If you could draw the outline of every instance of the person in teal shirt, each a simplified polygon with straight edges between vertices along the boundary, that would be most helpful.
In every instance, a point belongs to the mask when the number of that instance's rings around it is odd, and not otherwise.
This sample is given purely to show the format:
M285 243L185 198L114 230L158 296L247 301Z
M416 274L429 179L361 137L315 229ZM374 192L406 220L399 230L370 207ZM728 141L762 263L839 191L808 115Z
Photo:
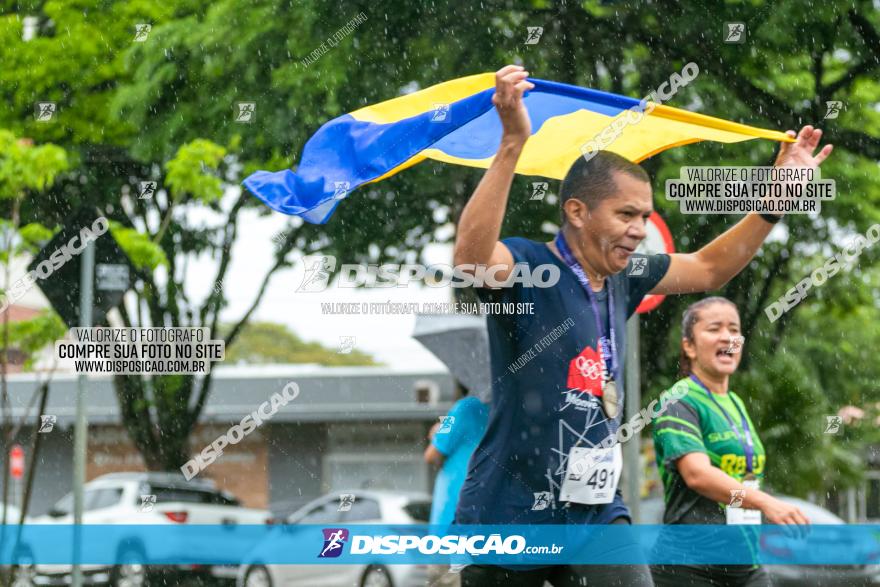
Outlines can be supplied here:
M453 522L458 501L458 496L467 474L470 458L483 436L487 426L489 407L477 398L469 396L466 388L458 386L463 397L455 403L447 415L433 427L430 433L430 443L425 452L425 460L432 464L441 466L435 481L430 524L449 525Z
M459 383L457 387L462 397L454 404L449 413L433 426L429 434L429 444L424 453L425 462L441 467L435 480L430 524L447 526L453 523L459 499L459 494L467 476L470 458L485 433L488 421L489 407L477 398L468 395L468 389ZM460 574L450 572L449 565L430 565L429 570L429 584L436 587L460 587Z

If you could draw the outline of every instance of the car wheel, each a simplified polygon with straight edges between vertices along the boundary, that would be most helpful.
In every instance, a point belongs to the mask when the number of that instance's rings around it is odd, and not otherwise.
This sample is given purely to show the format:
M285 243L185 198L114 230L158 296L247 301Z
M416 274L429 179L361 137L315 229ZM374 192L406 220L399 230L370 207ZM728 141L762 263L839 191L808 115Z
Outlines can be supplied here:
M244 587L272 587L272 580L267 568L263 566L255 566L248 569L245 575L244 583Z
M137 548L127 548L123 550L118 558L118 562L113 568L111 574L111 585L114 587L143 587L147 585L147 567L145 562L145 558L141 550Z
M390 575L385 567L369 567L366 571L361 582L361 587L393 587Z

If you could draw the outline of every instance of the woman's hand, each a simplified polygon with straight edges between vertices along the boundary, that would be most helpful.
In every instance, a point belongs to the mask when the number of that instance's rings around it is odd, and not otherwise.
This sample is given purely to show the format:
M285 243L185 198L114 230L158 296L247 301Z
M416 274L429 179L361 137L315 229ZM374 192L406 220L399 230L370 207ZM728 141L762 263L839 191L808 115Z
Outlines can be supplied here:
M806 525L811 524L809 520L801 511L798 507L773 497L765 493L764 498L759 505L767 523L781 525Z

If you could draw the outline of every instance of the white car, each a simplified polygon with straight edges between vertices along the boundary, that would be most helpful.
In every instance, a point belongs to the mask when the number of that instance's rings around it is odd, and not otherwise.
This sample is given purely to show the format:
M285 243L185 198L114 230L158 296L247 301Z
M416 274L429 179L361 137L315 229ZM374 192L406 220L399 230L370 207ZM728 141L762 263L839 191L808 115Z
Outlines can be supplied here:
M263 564L258 557L261 549L258 545L238 570L237 587L409 587L428 585L427 565L346 565L342 564L324 565L293 565ZM287 518L285 524L335 525L346 526L361 524L428 524L432 500L427 494L372 490L349 490L325 495L309 503ZM354 494L355 499L346 512L340 510L340 494ZM266 540L277 540L276 536L269 535ZM284 531L280 526L276 531Z
M213 482L208 480L186 480L177 473L115 473L101 476L85 484L83 494L83 524L161 525L184 524L265 524L269 518L269 511L241 507L236 497L217 489ZM117 565L82 565L85 584L110 584L116 586L136 586L145 584L147 572L153 569L145 563L179 560L182 554L200 558L211 554L198 541L147 543L135 537L120 540L116 548ZM25 564L18 577L35 585L70 584L72 566L68 564ZM54 505L47 514L28 520L32 524L73 524L73 495L69 494ZM181 571L208 570L194 565L178 566L174 569ZM20 563L28 563L27 555L23 555ZM31 545L33 553L40 545ZM250 546L243 544L242 550Z
M17 507L9 503L6 507L6 525L17 525L21 519L21 510ZM0 520L2 520L3 507L4 506L0 505ZM31 519L26 517L25 523L31 523Z

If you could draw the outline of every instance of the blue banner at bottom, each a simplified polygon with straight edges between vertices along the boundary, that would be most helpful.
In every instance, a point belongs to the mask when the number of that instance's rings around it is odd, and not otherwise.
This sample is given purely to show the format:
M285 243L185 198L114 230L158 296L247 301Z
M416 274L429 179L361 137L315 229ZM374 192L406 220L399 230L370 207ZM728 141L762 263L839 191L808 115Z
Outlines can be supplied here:
M226 565L251 564L472 564L541 566L567 564L677 564L700 565L776 564L791 565L880 565L880 525L777 526L623 525L600 526L520 525L498 526L359 525L338 526L288 525L284 526L176 525L50 525L0 526L0 564L20 563L24 560L38 564L73 564L75 535L79 533L80 564L114 564L125 551L136 550L147 564Z

